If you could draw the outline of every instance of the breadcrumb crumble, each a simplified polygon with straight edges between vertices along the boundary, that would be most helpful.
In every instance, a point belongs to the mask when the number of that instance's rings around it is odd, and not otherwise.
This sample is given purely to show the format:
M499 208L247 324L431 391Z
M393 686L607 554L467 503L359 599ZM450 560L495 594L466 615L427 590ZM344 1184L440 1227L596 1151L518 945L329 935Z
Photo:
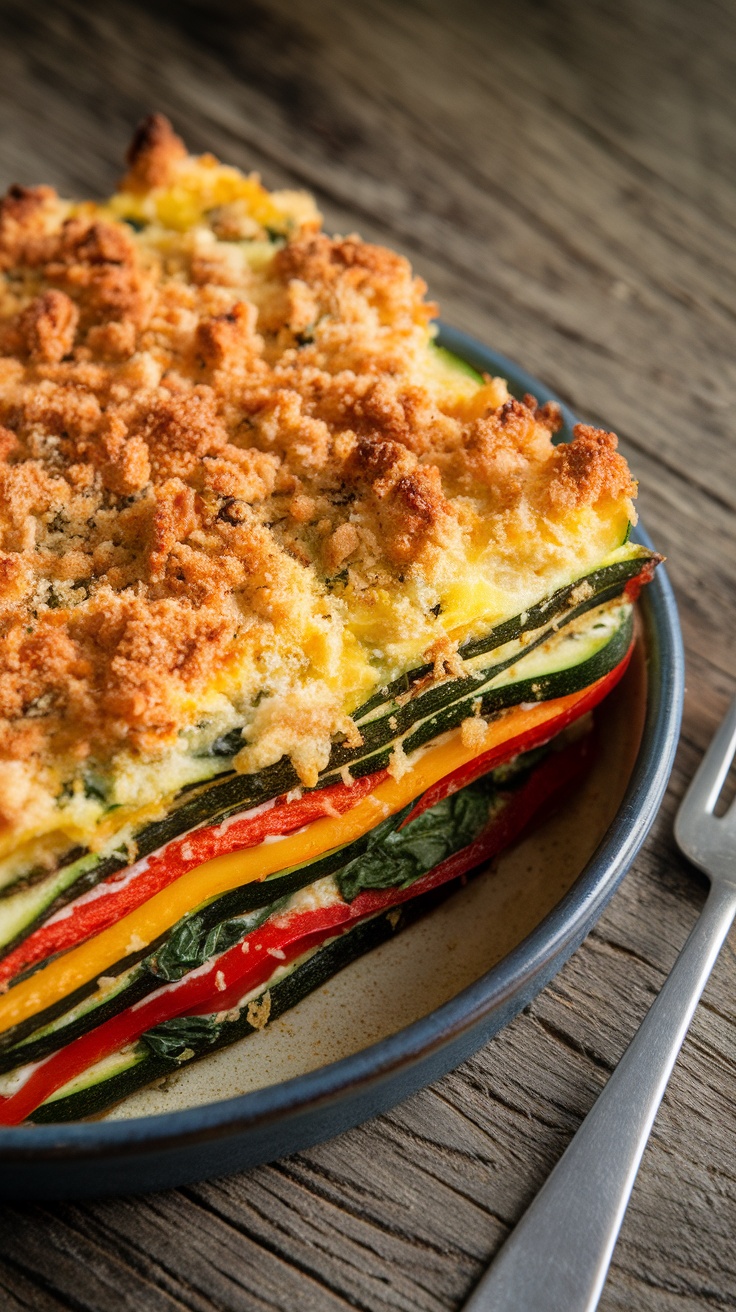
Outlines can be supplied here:
M633 483L612 434L580 424L570 445L555 446L556 408L510 397L501 379L473 380L441 369L432 346L434 306L404 257L352 235L328 237L310 196L274 191L207 155L192 158L165 118L154 114L134 133L120 190L106 203L63 201L51 188L11 186L0 204L0 817L9 841L61 827L81 834L94 828L106 806L143 807L160 795L168 763L194 730L212 738L237 723L247 730L237 769L256 770L288 753L305 784L314 784L336 733L360 741L349 712L373 690L423 658L434 663L434 678L458 672L457 642L475 626L517 612L551 589L582 551L593 561L610 549L612 529L632 518ZM105 782L101 801L86 786L91 764Z

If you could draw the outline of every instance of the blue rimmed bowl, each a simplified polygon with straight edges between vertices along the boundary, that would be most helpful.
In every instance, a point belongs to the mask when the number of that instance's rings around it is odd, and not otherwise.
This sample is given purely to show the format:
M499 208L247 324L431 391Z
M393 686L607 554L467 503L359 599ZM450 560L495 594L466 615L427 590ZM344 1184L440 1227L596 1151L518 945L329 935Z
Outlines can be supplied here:
M304 1148L377 1114L456 1067L509 1022L550 980L585 937L605 907L645 839L665 791L677 745L684 687L684 663L676 603L662 567L639 601L640 629L638 671L613 710L619 742L631 741L629 758L620 752L613 771L625 769L614 811L558 898L521 932L521 939L489 966L424 1013L420 1004L416 1018L365 1046L354 1035L347 1044L349 1054L313 1068L314 1056L296 1076L228 1097L227 1083L213 1083L211 1098L205 1093L209 1058L200 1064L194 1105L137 1116L134 1100L132 1117L56 1126L29 1126L0 1130L0 1195L8 1201L154 1190L239 1170ZM533 393L540 401L556 400L550 390L505 358L455 329L442 327L440 343L480 371L503 376L515 394ZM387 946L400 954L416 927ZM375 972L378 953L356 966ZM566 437L576 420L563 405ZM564 845L564 820L551 847ZM292 1032L300 1026L298 1010L291 1014ZM652 545L640 527L637 539ZM404 970L413 971L409 952Z

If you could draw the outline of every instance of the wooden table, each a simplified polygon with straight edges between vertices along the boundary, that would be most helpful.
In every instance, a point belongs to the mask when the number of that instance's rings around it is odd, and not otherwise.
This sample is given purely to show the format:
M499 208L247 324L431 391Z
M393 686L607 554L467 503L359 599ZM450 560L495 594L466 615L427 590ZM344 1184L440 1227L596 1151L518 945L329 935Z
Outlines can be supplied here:
M4 1209L0 1237L0 1305L4 1310L263 1310L456 1309L544 1179L615 1064L674 960L702 900L702 889L674 851L670 826L677 801L734 688L736 546L735 489L736 199L733 165L736 104L736 9L712 0L611 0L505 4L321 0L228 4L60 0L52 5L6 0L0 8L0 171L4 183L50 181L67 193L98 193L112 185L132 124L152 107L167 112L191 145L260 171L269 185L304 185L316 191L330 230L358 230L407 252L441 302L445 317L524 363L588 418L616 429L641 481L640 505L647 527L665 553L679 599L689 662L683 740L667 803L635 867L587 942L534 1004L471 1062L386 1115L332 1142L254 1172L148 1198ZM722 955L673 1077L637 1182L601 1307L647 1312L733 1308L736 1302L735 939Z

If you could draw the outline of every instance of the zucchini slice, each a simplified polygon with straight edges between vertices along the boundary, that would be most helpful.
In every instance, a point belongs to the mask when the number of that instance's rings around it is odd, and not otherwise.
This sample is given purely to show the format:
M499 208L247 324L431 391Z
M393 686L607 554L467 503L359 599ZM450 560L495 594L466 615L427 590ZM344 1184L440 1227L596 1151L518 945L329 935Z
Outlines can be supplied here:
M106 1060L89 1069L84 1076L61 1089L32 1113L29 1119L36 1123L67 1122L99 1114L140 1088L176 1072L185 1061L204 1056L256 1031L248 1019L249 1009L246 1005L237 1018L218 1020L217 1015L188 1018L201 1023L184 1027L169 1022L146 1034L133 1049L123 1053L118 1067ZM269 1023L278 1018L351 962L381 944L444 900L454 889L456 880L440 888L363 922L276 972L272 982L247 1001L261 1001L267 992L270 1000Z
M201 909L194 910L143 953L121 959L109 974L126 976L126 986L99 994L97 981L92 980L70 995L5 1032L0 1041L0 1071L11 1070L21 1062L37 1060L160 987L161 974L156 961L166 944L193 925L201 935L234 918L265 911L263 918L298 890L350 865L400 825L403 816L401 811L355 841L296 866L223 894ZM570 627L519 662L527 677L519 681L517 667L504 667L499 674L494 666L486 683L471 680L472 690L465 690L460 700L461 718L472 715L478 706L484 715L505 705L557 697L588 686L615 668L627 653L633 636L633 607L628 603L617 603L596 609L579 627ZM394 735L410 752L447 729L447 708L442 708L405 734ZM393 743L370 758L388 761ZM453 724L459 722L453 707Z
M104 979L82 989L4 1034L0 1043L0 1074L39 1060L146 997L164 982L176 981L254 932L270 917L285 910L294 892L334 875L334 896L349 902L363 889L386 888L411 882L471 841L496 810L500 810L552 749L550 742L520 755L439 802L396 834L412 804L385 820L360 839L255 885L249 884L221 896L183 917L137 965L126 967L123 961Z
M355 749L336 743L317 788L341 782L343 768L347 765L355 779L385 768L398 740L407 753L458 725L480 705L482 715L494 714L525 701L548 700L579 690L609 671L624 654L631 632L630 604L613 605L630 578L642 571L641 556L613 564L562 590L514 621L497 627L490 636L461 648L469 675L447 680L421 691L421 682L432 669L426 665L384 689L354 714L364 742ZM231 815L289 791L299 783L291 763L285 759L255 776L231 774L183 801L162 820L148 825L135 837L139 860L179 835L203 823L219 823ZM58 911L128 864L128 856L116 853L103 859L87 853L44 881L0 899L0 944L6 953ZM605 654L593 655L603 643L584 634L595 635L603 606L617 615L621 634ZM563 627L576 634L574 643L563 642ZM557 648L565 651L564 665L555 664Z
M484 381L482 375L464 360L446 348L432 341L429 347L433 371L441 377L450 379L453 384L464 384L466 388L470 380L478 386L482 386ZM474 389L468 389L469 394L473 394Z
M58 1091L31 1115L33 1120L50 1122L93 1115L141 1086L174 1071L183 1063L253 1032L251 1002L268 999L268 1016L275 1018L347 962L389 936L389 931L421 914L428 902L448 895L456 881L451 881L441 889L422 895L345 930L297 960L274 971L267 985L258 987L234 1008L209 1014L177 1017L150 1030L136 1043L108 1057ZM395 844L387 858L396 868L387 874L383 860L369 862L370 869L350 873L355 885L343 891L338 874L338 886L348 902L365 887L406 886L407 861L419 863L408 875L409 885L451 852L467 844L485 823L493 805L494 779L488 777L451 796L453 816L439 826L431 823L432 810L422 814L414 823L423 827L411 841L411 824L405 830L407 842ZM282 898L252 922L218 922L218 933L203 935L214 916L223 916L224 902L247 890L236 890L197 913L186 918L174 929L184 939L162 971L165 946L122 979L101 1005L106 1015L128 1007L145 969L151 979L145 991L159 987L161 979L177 980L204 963L195 943L205 944L204 961L232 947L274 911L283 909L288 900ZM607 614L582 635L565 634L565 644L552 644L555 659L543 661L539 651L540 677L551 677L576 666L581 646L588 665L627 630L619 615ZM38 1043L64 1047L71 1039L70 1024L76 1033L95 1027L103 1018L100 1007L82 1005L42 1032L37 1028L30 1041L19 1045L5 1056L16 1068L42 1056ZM544 749L534 749L524 770L522 757L509 769L498 768L502 787L517 779L536 766ZM480 793L472 807L462 802L465 792ZM350 869L345 848L340 854L342 875ZM386 835L389 846L398 823L394 817ZM314 882L316 863L311 863L308 882ZM230 934L221 943L217 937L221 929ZM380 824L371 836L386 828Z
M497 802L496 771L490 773L437 803L396 834L412 804L377 825L361 839L255 886L249 884L219 897L183 918L138 965L109 976L63 1000L59 1015L51 1007L3 1035L0 1053L0 1074L41 1059L133 1005L168 982L175 982L247 938L272 916L287 910L292 893L307 885L314 887L334 872L338 878L328 891L337 900L349 902L364 888L389 887L413 882L454 852L472 842L481 828L485 827ZM506 796L525 778L550 748L546 747L524 754L509 768L499 770ZM260 905L252 909L255 888Z

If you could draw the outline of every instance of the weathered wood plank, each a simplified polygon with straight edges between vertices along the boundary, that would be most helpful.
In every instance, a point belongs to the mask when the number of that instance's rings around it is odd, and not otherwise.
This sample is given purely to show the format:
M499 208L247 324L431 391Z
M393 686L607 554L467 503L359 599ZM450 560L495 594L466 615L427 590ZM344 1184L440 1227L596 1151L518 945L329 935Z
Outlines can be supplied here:
M358 230L405 250L440 299L445 317L514 356L560 392L580 414L616 428L641 480L641 514L663 552L681 604L689 673L683 739L668 800L640 859L586 944L534 1004L471 1062L386 1116L299 1156L245 1175L147 1199L4 1210L0 1216L0 1302L5 1308L213 1312L217 1309L402 1309L431 1312L455 1308L542 1182L621 1053L671 966L704 894L674 851L670 827L677 800L734 687L736 544L734 433L736 252L732 130L736 101L736 11L715 1L629 0L488 6L468 0L392 4L387 0L245 3L112 2L91 9L74 0L31 6L8 0L0 9L0 173L3 181L51 181L67 192L102 192L112 184L132 121L153 107L169 112L191 143L262 171L267 182L313 187L332 230ZM674 1312L730 1308L736 1303L735 940L732 936L714 975L673 1078L637 1183L601 1306L605 1311Z

